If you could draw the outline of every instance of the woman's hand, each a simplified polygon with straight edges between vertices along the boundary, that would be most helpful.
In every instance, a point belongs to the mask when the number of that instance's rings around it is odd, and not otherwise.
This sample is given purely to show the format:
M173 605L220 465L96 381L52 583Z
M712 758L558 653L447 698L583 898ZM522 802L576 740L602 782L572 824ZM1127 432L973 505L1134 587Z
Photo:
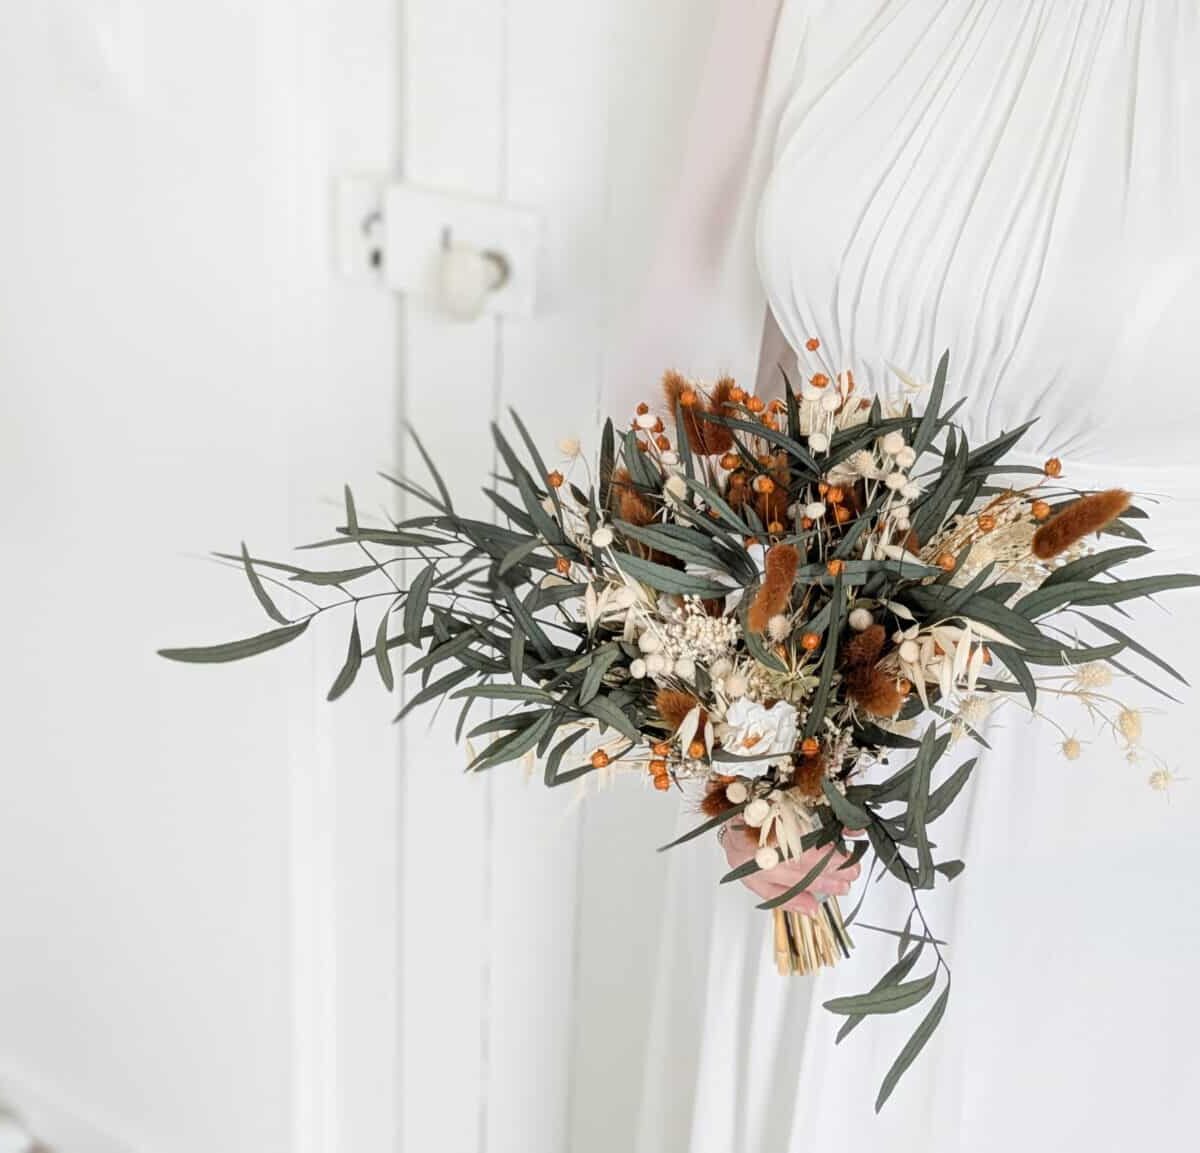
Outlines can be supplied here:
M800 857L782 862L770 870L761 870L741 879L743 883L764 901L775 898L799 882L829 851L828 846L807 850ZM844 870L839 868L849 858L835 851L826 867L806 890L784 904L781 908L815 916L819 907L816 895L845 895L862 869L858 863ZM721 841L731 868L736 868L754 857L759 847L757 832L740 823L730 822Z

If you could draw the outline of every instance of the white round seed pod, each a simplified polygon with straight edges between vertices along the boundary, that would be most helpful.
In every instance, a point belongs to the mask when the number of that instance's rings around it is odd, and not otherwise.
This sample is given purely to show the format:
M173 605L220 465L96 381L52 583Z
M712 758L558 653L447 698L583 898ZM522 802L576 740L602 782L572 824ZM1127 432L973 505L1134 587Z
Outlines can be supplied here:
M823 452L827 450L830 442L828 435L822 432L814 432L808 436L808 447L815 452Z
M780 863L780 855L777 849L773 846L768 845L760 848L755 855L755 862L758 866L760 870L769 870L774 868Z
M657 676L665 675L669 666L666 658L660 652L656 652L649 655L645 661L647 670L650 675Z
M559 450L567 457L573 459L579 456L581 449L581 444L578 438L568 437L559 441Z
M611 546L615 538L612 529L606 526L601 526L594 531L591 538L593 546L597 548L607 548Z
M874 618L872 613L866 608L859 607L854 609L850 612L848 620L851 628L856 631L864 631L869 628L874 624Z
M842 396L835 391L827 391L822 396L820 402L820 408L824 411L830 413L836 412L841 405L843 400Z
M679 455L673 450L662 451L661 460L664 465L673 466L679 464Z
M919 660L920 652L920 648L916 642L912 640L906 640L900 645L899 654L901 660L910 664L914 664Z
M885 484L888 489L894 491L900 491L908 484L908 477L901 471L897 470L890 473L885 477Z
M630 664L629 669L630 675L635 679L643 679L647 674L647 665L646 661L640 658L635 658Z
M729 698L734 699L744 696L748 688L748 684L746 679L742 674L735 673L726 678L725 685L725 690L726 694Z
M658 635L648 629L643 631L638 640L638 646L641 651L646 654L657 653L662 647L662 641Z
M898 455L906 446L906 442L902 433L898 431L893 431L886 434L881 440L881 447L883 451L889 455L894 456Z
M743 812L743 818L746 824L752 827L759 827L766 821L770 814L771 806L766 800L760 797L750 802Z
M689 658L685 657L681 657L674 662L673 670L675 675L681 679L690 682L694 678L696 670L694 662Z
M669 477L665 483L664 490L671 496L678 500L682 500L687 496L688 490L688 486L684 478L676 474Z
M627 585L623 585L615 589L612 595L612 603L619 609L629 609L638 599L637 592L631 587Z
M916 462L916 452L910 447L906 446L897 453L895 458L898 465L903 468L909 468Z
M636 424L639 429L646 430L650 430L656 425L658 418L653 414L648 412L640 414L636 417Z
M907 517L903 517L894 520L893 523L896 530L902 532L907 532L911 527L911 522Z
M818 501L806 505L804 509L804 515L814 520L822 519L826 512L826 503Z
M741 804L747 800L749 795L749 791L745 783L739 780L735 780L726 787L725 794L727 800L736 805Z
M732 670L732 662L727 658L719 658L717 661L713 662L709 669L710 675L714 680L726 677Z

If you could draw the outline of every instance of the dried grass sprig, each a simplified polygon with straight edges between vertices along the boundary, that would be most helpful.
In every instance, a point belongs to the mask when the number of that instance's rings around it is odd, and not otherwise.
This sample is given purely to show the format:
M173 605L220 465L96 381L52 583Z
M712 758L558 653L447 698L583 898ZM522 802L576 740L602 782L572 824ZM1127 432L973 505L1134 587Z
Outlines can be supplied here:
M1057 556L1088 535L1100 531L1117 518L1129 507L1133 496L1127 490L1111 489L1085 496L1069 505L1043 524L1034 535L1032 545L1033 554L1043 560Z
M764 632L771 617L783 612L788 603L799 562L799 553L793 545L777 544L768 551L765 560L765 576L747 615L747 627L752 631L760 634Z

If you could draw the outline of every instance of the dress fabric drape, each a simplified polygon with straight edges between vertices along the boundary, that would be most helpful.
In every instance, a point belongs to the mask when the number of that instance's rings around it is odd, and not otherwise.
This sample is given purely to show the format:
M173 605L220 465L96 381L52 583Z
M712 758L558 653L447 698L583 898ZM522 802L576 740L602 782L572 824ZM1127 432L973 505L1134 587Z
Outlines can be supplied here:
M891 364L927 380L942 349L951 349L949 399L967 398L960 417L973 444L1037 416L1026 444L1030 462L1058 454L1076 486L1126 485L1150 508L1154 569L1198 570L1200 382L1194 345L1200 310L1200 7L1189 0L785 0L778 18L744 190L726 210L735 243L751 244L746 220L757 222L753 251L733 250L737 323L722 329L710 310L690 344L682 309L669 330L681 354L719 350L731 363L688 365L709 375L744 365L762 295L793 350L819 336L825 367L849 368L875 390L895 385ZM1200 818L1200 778L1159 793L1147 787L1150 761L1132 764L1113 734L1096 731L1076 701L1045 703L1046 720L1001 707L986 725L987 750L956 745L941 772L981 752L967 795L934 827L941 857L964 857L967 872L926 899L930 926L948 942L954 987L941 1029L878 1118L871 1113L876 1088L921 1012L871 1021L835 1048L838 1021L820 1007L829 997L864 990L895 958L895 939L859 929L853 960L810 980L775 975L763 916L740 885L716 886L724 862L711 840L690 843L660 859L669 876L642 1073L639 1153L782 1153L867 1145L926 1153L1116 1150L1185 1137L1191 1124L1189 1093L1200 1080L1200 1003L1192 989L1200 951L1194 831ZM1131 682L1109 690L1146 711L1146 743L1186 779L1196 696L1182 686L1175 706ZM1196 599L1173 598L1174 616L1149 603L1133 609L1138 636L1174 663L1197 667ZM863 921L899 929L909 909L903 892L885 883L868 895ZM1060 756L1063 733L1085 742L1079 761ZM757 258L757 280L745 276L745 260Z

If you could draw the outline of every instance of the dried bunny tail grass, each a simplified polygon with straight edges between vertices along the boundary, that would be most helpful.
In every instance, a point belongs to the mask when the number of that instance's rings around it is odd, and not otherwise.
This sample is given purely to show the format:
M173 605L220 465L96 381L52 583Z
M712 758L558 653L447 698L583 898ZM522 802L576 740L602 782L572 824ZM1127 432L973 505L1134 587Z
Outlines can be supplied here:
M843 650L843 665L848 669L872 669L882 653L886 640L886 631L883 625L873 624L861 632L856 634L848 641Z
M627 469L622 468L614 471L612 479L612 490L614 503L621 519L631 524L639 526L650 524L655 518L655 510L652 504L637 490Z
M823 797L823 783L826 776L826 762L822 753L809 756L803 756L796 767L793 779L795 788L806 800L815 800Z
M700 804L700 809L707 817L716 817L734 807L734 803L727 798L726 791L726 783L715 783L706 792Z
M704 441L704 424L696 417L695 412L701 403L701 397L698 389L678 372L669 371L664 375L662 385L664 398L673 423L677 411L681 411L683 427L691 451L700 454L706 452Z
M1131 504L1132 494L1122 489L1111 489L1085 496L1069 505L1041 526L1034 535L1032 545L1033 554L1043 560L1055 557L1083 538L1102 529L1122 514Z
M701 703L696 697L683 691L667 689L660 689L656 695L654 707L673 732L679 729L689 712ZM704 719L703 714L700 721L702 726Z
M760 634L764 632L771 617L783 612L788 603L799 562L799 554L793 545L776 544L767 552L765 560L765 576L747 615L747 627L752 631Z
M704 451L710 455L723 454L734 448L734 436L730 429L711 421L702 422L701 437L704 444ZM717 381L711 392L706 411L717 416L732 415L726 411L732 404L732 393L736 385L731 377L723 377Z
M848 674L844 683L847 696L870 715L881 718L892 717L898 713L904 702L904 697L893 675L877 667L866 667Z

